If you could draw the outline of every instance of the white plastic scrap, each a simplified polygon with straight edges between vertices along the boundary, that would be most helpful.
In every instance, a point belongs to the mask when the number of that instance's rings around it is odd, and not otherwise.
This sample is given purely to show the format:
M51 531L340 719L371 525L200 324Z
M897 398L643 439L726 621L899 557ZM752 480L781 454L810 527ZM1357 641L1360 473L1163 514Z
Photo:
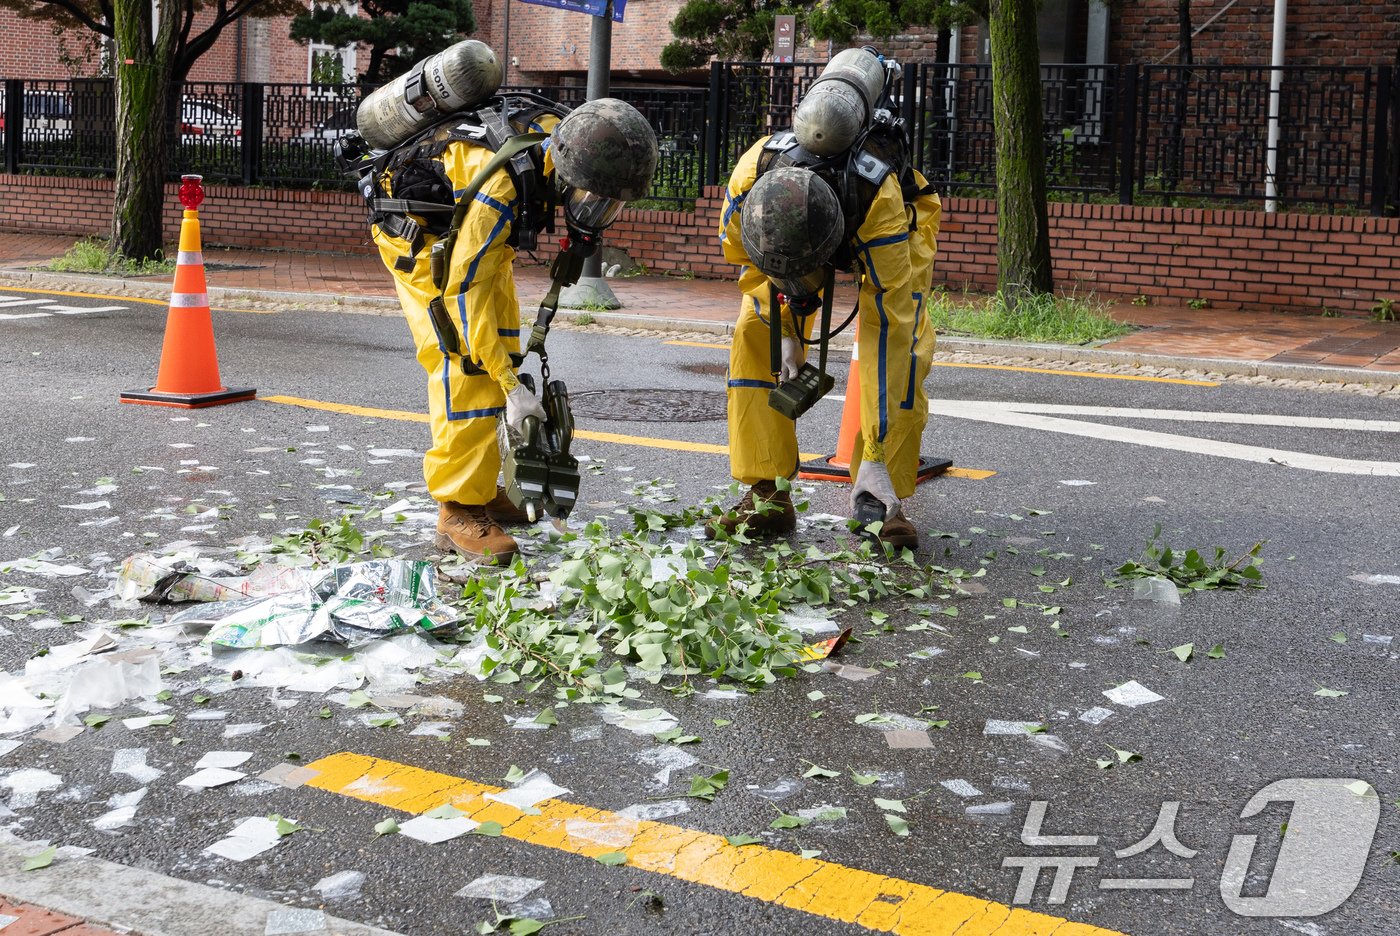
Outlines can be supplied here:
M425 814L402 823L399 827L399 834L429 844L436 844L453 839L470 832L479 826L479 822L462 815L441 817Z
M605 846L618 850L622 850L631 845L640 827L635 820L628 819L608 822L596 822L579 819L571 819L565 821L565 830L570 838L591 844Z
M634 820L659 820L682 814L690 811L690 805L683 800L666 800L666 801L642 803L635 804L618 811L617 815Z
M240 724L227 725L224 729L222 737L228 739L258 733L268 725L261 723L242 723Z
M673 745L663 745L643 750L634 756L637 761L648 766L660 768L654 775L655 780L662 786L669 784L672 772L696 764L698 759L681 748Z
M451 722L423 722L418 725L409 733L413 736L448 737L451 733L453 726Z
M982 792L975 787L968 781L964 779L952 779L948 780L940 781L940 785L957 795L966 798L981 796Z
M193 789L208 789L228 784L244 778L246 775L240 772L216 767L211 767L200 770L180 781L179 785L189 787Z
M1390 574L1359 574L1350 577L1351 580L1366 584L1378 585L1383 584L1396 585L1400 585L1400 575Z
M1014 807L1014 803L1006 801L992 803L972 805L965 808L965 814L973 816L984 815L999 816L1010 815Z
M1091 725L1098 725L1114 714L1113 710L1100 706L1096 706L1085 711L1079 716L1079 720L1087 723Z
M276 846L280 840L276 822L265 817L244 818L231 832L228 836L207 847L204 852L240 862L260 854Z
M12 790L8 805L10 809L29 808L37 803L39 794L56 790L63 786L63 777L44 770L32 768L23 768L12 773L0 780L0 784Z
M204 755L195 765L196 769L213 768L221 768L232 770L240 766L252 757L252 752L240 751L211 751Z
M678 718L661 708L639 709L628 709L617 703L611 703L598 708L597 713L606 723L640 734L653 735L667 731L677 726Z
M520 900L544 884L543 880L528 878L489 874L478 877L456 892L455 896L512 903Z
M349 870L336 873L320 879L313 887L325 900L350 899L358 897L365 879L365 873L355 870Z
M1113 689L1101 693L1116 704L1132 708L1164 700L1163 696L1157 694L1133 679Z
M995 719L988 719L984 728L984 736L991 736L995 735L1029 737L1032 729L1039 727L1040 722L1026 722Z
M92 823L93 827L100 831L113 831L130 823L134 819L138 806L123 806L112 810L95 819Z
M1172 607L1180 607L1180 595L1176 585L1168 579L1161 577L1134 580L1132 598L1136 601L1144 601L1163 604Z
M498 793L487 793L483 798L504 803L522 811L533 807L540 802L557 797L570 791L553 783L547 774L538 770L531 770L516 786Z
M119 749L114 752L110 773L123 774L128 776L140 783L145 784L152 782L163 775L164 771L146 764L147 749Z

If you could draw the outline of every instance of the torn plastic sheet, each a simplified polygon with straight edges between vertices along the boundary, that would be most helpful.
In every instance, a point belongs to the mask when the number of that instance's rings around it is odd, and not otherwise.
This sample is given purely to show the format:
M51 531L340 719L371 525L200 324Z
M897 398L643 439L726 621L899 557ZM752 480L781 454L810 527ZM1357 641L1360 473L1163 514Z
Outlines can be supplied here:
M1106 690L1102 694L1114 703L1132 708L1163 700L1164 697L1152 691L1133 679L1110 690Z
M117 592L122 600L138 600L153 603L214 602L240 599L255 594L248 577L213 576L211 566L216 565L233 570L224 563L215 564L186 555L164 556L143 553L130 556L124 561L118 577Z
M686 801L677 799L654 802L638 803L619 810L617 814L625 818L636 820L659 820L690 812L690 806Z
M521 811L531 808L545 800L555 798L570 791L553 783L547 773L537 770L531 770L516 786L498 793L489 793L484 795L485 799L492 800L512 806Z
M231 832L228 836L205 848L204 852L240 862L256 856L276 846L280 840L276 822L265 817L244 818Z
M81 576L91 574L91 570L74 565L54 563L48 560L61 556L61 551L56 548L32 557L24 557L0 564L0 573L9 574L19 572L49 578Z
M399 834L428 844L438 844L458 837L474 830L480 823L462 814L439 816L425 813L399 824Z
M1132 598L1136 601L1148 601L1178 608L1181 604L1179 592L1175 584L1168 579L1161 577L1134 580Z
M47 695L57 690L63 692L53 712L54 723L60 724L90 709L113 709L132 699L154 696L161 691L160 663L155 652L138 650L117 654L109 654L89 659L80 665L47 677L57 683L68 673L67 687L45 683L42 688Z
M10 586L0 590L0 607L32 603L42 590L36 588L17 586Z
M325 900L352 899L358 897L365 880L365 873L355 870L347 870L330 875L319 880L313 887Z
M488 874L478 877L456 892L455 896L511 903L519 901L546 882L530 878Z
M354 647L398 633L439 631L454 627L461 615L437 598L433 566L426 561L374 560L324 569L314 580L277 594L209 604L180 612L170 620L172 624L212 626L205 643L239 649L298 645L314 640L328 640Z
M631 845L640 830L639 824L634 820L629 819L607 822L596 822L579 819L570 819L565 821L565 831L570 838L581 842L623 850Z
M678 724L678 718L661 708L638 709L628 709L617 703L612 703L597 708L597 714L607 723L640 734L654 735L675 728Z
M11 810L31 807L38 803L38 794L57 790L63 786L63 777L44 770L33 768L25 768L15 771L0 780L0 785L10 789L11 795L7 805Z

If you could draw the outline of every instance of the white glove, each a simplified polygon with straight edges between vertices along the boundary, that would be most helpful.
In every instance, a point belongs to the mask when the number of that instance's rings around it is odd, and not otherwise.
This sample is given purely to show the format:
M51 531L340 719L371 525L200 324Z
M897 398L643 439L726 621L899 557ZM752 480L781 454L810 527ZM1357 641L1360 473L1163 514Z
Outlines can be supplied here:
M523 423L526 418L534 417L543 422L547 417L539 399L522 383L511 389L506 396L506 411L505 418L508 429L518 438L523 437Z
M856 498L863 493L872 495L884 505L886 517L892 517L900 509L901 501L895 492L886 466L883 462L862 461L858 470L857 476L851 492L851 510L854 515Z
M794 379L805 361L805 349L800 339L796 337L783 336L781 340L781 355L780 380L784 382Z

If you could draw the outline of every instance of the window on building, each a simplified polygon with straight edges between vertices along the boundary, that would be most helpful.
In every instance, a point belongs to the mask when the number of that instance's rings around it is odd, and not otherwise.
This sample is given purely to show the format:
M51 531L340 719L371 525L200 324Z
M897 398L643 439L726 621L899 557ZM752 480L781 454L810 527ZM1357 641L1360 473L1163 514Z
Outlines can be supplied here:
M334 94L339 86L354 82L357 74L356 61L356 47L354 43L339 48L323 43L312 42L308 46L308 64L307 81L311 88L310 93L326 95ZM327 4L338 8L348 15L356 15L358 11L358 2ZM324 5L312 3L313 9Z

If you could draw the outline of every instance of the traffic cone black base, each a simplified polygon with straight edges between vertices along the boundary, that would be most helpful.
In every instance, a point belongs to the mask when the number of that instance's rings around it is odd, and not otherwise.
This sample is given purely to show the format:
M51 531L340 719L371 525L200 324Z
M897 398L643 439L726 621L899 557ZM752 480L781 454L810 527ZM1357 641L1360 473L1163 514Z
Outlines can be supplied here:
M847 466L838 466L831 463L837 456L833 455L823 458L801 463L797 476L802 479L846 483L851 483L853 479ZM916 475L916 484L922 483L936 476L944 473L952 467L952 461L948 459L935 459L921 455Z
M166 406L180 408L201 408L254 399L257 391L253 388L226 388L219 391L204 393L182 394L162 393L154 390L146 391L124 391L119 394L119 402Z

